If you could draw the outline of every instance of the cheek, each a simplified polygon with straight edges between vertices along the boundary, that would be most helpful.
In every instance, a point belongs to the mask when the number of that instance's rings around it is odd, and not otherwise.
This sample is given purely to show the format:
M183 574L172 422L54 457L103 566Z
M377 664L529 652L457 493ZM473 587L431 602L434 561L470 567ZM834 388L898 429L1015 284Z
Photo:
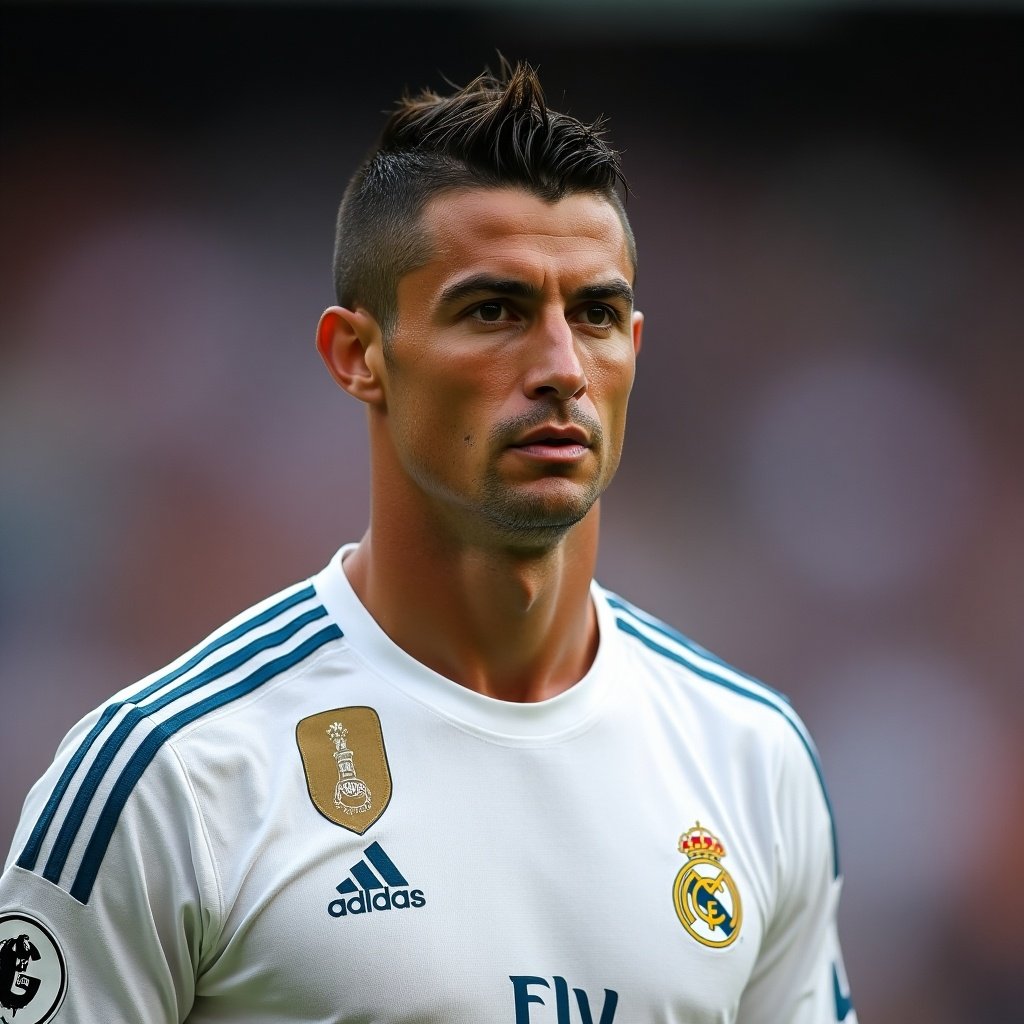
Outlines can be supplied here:
M460 460L469 449L483 451L493 420L494 398L478 384L470 384L449 372L418 376L416 380L408 379L395 391L395 430L406 450L418 452L421 460L441 464Z
M635 373L635 364L632 358L624 358L617 360L607 360L595 365L587 374L592 398L602 409L609 424L624 421L629 397L633 385Z
M510 381L508 361L494 356L486 358L449 359L423 382L427 402L457 429L473 429L474 433L487 430L501 413L510 395L517 391Z

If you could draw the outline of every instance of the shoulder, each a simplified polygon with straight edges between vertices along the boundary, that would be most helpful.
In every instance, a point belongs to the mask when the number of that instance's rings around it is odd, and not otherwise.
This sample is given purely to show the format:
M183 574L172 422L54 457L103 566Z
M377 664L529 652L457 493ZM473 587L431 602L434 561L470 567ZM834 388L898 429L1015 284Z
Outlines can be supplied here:
M116 695L101 712L100 723L125 715L134 724L145 718L158 725L165 740L223 709L242 710L248 697L265 692L303 672L323 648L344 635L322 603L313 582L303 581L279 592L240 613L173 662Z
M754 770L765 770L775 776L777 788L792 797L798 789L804 798L797 802L816 808L831 835L833 867L838 875L838 853L832 808L818 751L805 724L786 695L731 665L669 625L616 594L601 587L600 592L610 608L616 631L651 684L658 689L658 699L677 706L679 718L703 737L711 748Z
M601 590L611 610L617 632L640 660L654 672L666 677L672 685L684 688L718 708L723 715L741 718L750 717L768 727L781 727L780 731L787 732L786 725L800 736L806 737L806 730L785 694L736 668L666 623L611 591Z
M261 695L302 674L324 648L342 637L308 580L281 591L236 616L175 661L121 691L81 721L64 740L51 767L30 794L12 852L16 864L65 889L80 902L86 902L110 841L119 829L130 828L132 814L152 815L155 805L162 805L161 815L180 815L179 826L188 828L195 818L190 806L186 767L175 747L179 739L226 714L244 713Z

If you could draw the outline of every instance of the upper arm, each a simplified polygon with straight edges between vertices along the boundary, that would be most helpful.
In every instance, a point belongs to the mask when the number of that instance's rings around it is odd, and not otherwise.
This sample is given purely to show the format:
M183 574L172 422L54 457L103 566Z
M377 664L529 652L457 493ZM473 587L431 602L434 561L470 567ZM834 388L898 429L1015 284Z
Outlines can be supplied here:
M165 747L139 774L129 770L125 752L90 772L103 745L94 742L83 757L77 757L87 732L71 735L51 768L29 795L0 887L0 944L25 934L39 955L30 962L18 995L3 994L3 967L0 963L0 1001L22 1000L26 1024L47 1020L50 1006L63 997L63 1006L55 1020L121 1022L181 1022L190 1010L211 907L211 867L194 801L175 754Z
M741 1001L736 1024L856 1024L856 1015L850 1003L836 925L837 908L842 884L831 811L814 748L801 742L797 734L790 731L778 781L776 830L777 898L753 971Z

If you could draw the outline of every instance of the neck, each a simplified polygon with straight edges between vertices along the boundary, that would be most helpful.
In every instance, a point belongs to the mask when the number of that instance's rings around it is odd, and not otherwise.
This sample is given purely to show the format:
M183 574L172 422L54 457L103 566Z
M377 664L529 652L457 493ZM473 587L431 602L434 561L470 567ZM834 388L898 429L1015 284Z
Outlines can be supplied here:
M531 702L550 698L578 682L590 667L597 650L597 622L588 593L596 562L599 511L597 505L554 546L529 552L459 536L412 517L378 512L376 504L369 531L345 562L344 571L361 601L389 637L419 662L477 692L508 701Z

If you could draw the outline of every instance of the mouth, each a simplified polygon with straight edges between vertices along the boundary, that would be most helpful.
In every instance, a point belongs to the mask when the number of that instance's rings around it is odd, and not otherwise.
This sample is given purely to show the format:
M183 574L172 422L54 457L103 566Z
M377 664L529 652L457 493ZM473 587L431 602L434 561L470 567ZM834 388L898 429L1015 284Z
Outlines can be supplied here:
M570 425L565 427L545 427L534 430L510 445L512 449L532 458L562 462L577 460L581 458L589 451L591 443L587 433L578 427Z
M557 446L577 445L585 447L589 447L590 442L588 434L580 427L573 424L563 426L542 426L530 431L512 444L513 447L523 447L535 444L542 444Z

